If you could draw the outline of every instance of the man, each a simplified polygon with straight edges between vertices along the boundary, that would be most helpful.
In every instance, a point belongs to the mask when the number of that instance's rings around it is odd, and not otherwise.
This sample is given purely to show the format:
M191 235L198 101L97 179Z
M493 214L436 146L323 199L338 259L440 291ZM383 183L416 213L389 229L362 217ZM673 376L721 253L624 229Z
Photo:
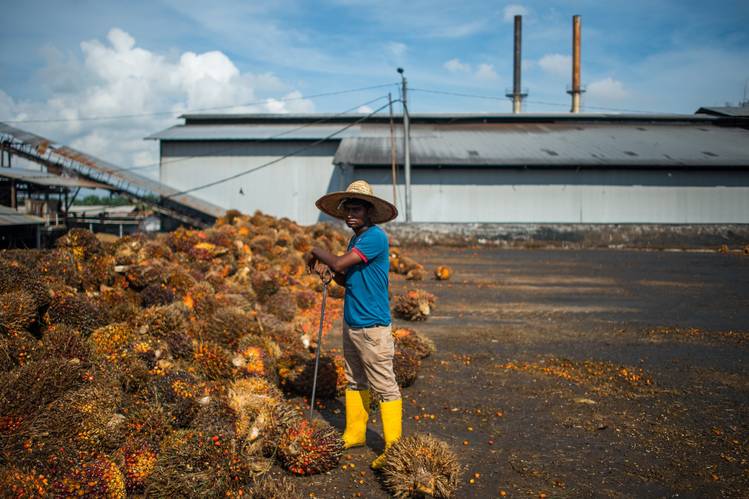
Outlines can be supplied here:
M343 437L346 449L366 444L366 428L369 415L370 391L380 404L385 451L402 436L402 400L393 370L394 343L391 332L391 321L388 290L389 248L387 236L376 224L390 221L397 217L396 206L373 195L371 186L366 181L358 180L349 185L346 191L327 194L316 201L316 206L328 215L344 220L354 233L345 254L338 256L324 249L313 248L309 264L320 274L328 267L334 274L336 282L345 287L343 338L343 347L348 388L345 393L346 427ZM372 469L379 469L384 463L384 453L371 462Z

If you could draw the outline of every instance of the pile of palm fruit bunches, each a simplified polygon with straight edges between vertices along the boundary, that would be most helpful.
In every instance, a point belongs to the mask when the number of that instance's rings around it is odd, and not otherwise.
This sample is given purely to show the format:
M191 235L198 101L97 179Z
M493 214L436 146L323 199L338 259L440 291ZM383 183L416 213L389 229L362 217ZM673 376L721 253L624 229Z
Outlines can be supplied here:
M346 250L347 235L324 223L308 227L258 213L252 216L229 212L205 231L180 229L155 236L133 235L104 244L89 231L74 229L57 241L55 249L39 251L12 250L0 252L0 491L12 497L65 496L203 496L295 497L293 482L284 477L271 479L268 472L276 461L291 474L306 475L328 471L337 465L344 446L339 432L321 419L305 420L305 411L288 394L310 396L322 292L320 278L307 272L303 256L316 244L338 254ZM435 349L426 336L410 329L396 329L396 371L403 386L413 383L421 361ZM331 351L322 353L316 396L336 398L345 388L342 358ZM331 287L325 329L341 316L343 288ZM404 309L423 319L418 299Z

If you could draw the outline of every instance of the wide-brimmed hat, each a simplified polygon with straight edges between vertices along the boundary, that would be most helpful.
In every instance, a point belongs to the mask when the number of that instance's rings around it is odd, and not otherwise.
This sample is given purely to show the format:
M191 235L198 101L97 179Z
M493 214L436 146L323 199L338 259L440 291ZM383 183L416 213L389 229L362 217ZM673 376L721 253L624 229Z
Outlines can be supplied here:
M337 192L326 194L316 201L316 206L325 213L333 217L340 219L345 219L346 215L342 205L348 200L353 199L357 199L369 202L373 207L371 218L371 223L384 223L395 219L398 215L397 208L392 204L374 195L372 188L369 183L363 180L356 180L349 185L346 191Z

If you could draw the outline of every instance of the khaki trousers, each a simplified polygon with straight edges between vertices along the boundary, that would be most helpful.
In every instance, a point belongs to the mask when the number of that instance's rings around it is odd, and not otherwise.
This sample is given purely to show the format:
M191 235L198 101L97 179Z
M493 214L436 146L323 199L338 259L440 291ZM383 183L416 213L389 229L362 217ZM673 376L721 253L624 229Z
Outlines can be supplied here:
M345 364L345 372L350 390L361 390L370 389L379 400L385 402L400 399L401 395L393 370L394 344L390 326L378 326L367 328L350 328L344 321L343 328L343 348Z

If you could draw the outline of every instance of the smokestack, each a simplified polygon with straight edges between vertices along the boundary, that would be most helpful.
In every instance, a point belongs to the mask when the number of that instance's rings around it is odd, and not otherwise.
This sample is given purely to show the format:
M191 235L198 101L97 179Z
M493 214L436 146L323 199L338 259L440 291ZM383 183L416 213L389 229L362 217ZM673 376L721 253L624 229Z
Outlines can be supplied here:
M579 15L574 15L573 20L572 69L572 84L571 88L568 92L572 97L571 113L578 113L580 110L580 101L581 95L584 91L581 87L581 21Z
M521 87L521 64L522 60L521 56L522 32L522 15L514 15L514 60L513 83L513 89L512 93L507 92L506 97L511 98L513 102L513 113L520 113L522 99L527 96L527 93L523 93Z

